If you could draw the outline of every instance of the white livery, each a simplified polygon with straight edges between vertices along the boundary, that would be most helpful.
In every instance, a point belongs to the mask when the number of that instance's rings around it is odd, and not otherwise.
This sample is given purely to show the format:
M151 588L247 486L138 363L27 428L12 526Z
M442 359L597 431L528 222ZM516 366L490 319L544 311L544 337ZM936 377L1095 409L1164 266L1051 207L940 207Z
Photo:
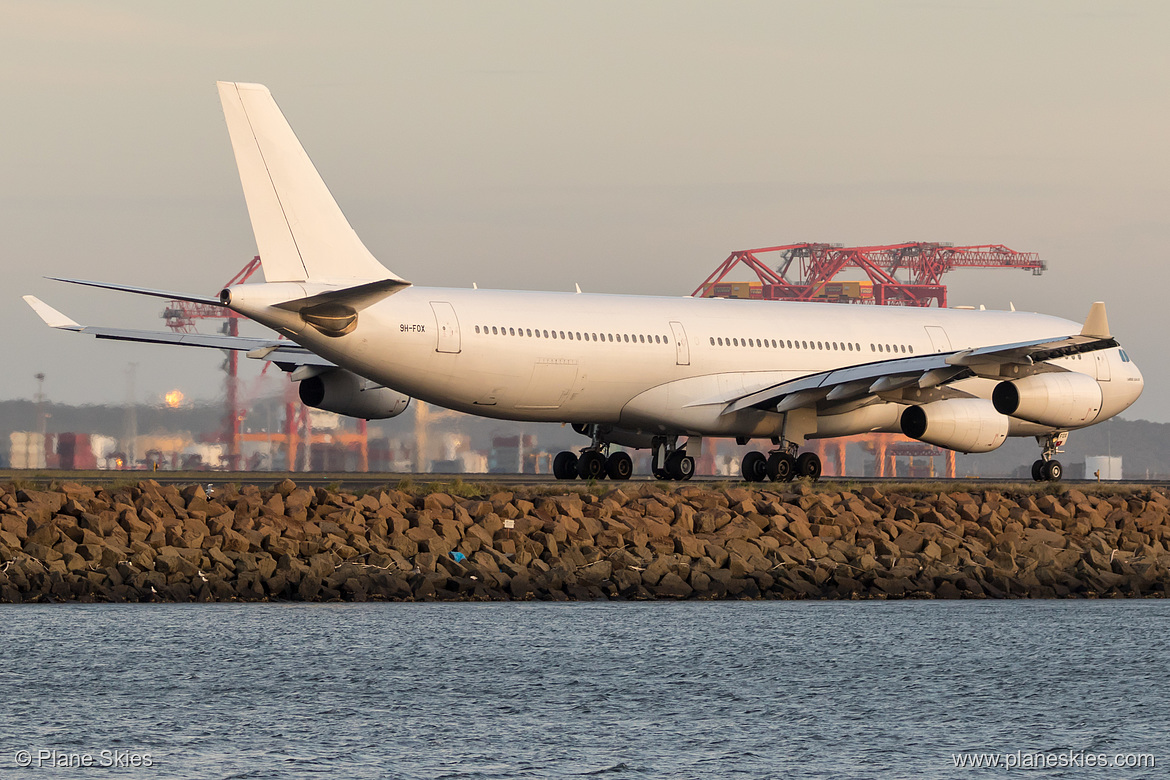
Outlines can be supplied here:
M750 452L742 462L743 477L752 481L820 476L816 454L798 452L807 439L878 431L895 432L961 452L993 451L1009 436L1035 436L1042 449L1032 471L1035 479L1059 479L1062 467L1053 457L1071 430L1103 421L1130 406L1142 392L1142 375L1110 333L1103 303L1094 303L1084 324L1032 313L468 289L417 287L381 266L355 234L264 86L220 82L219 91L267 282L234 286L213 299L76 279L64 281L225 306L274 330L287 340L146 332L81 326L30 295L25 298L50 326L115 339L245 350L250 357L275 361L299 382L301 399L312 406L362 418L385 418L404 412L411 397L487 418L571 423L591 440L580 453L561 452L553 465L558 478L629 478L632 459L611 447L652 448L655 477L689 479L705 436L770 440L769 452Z

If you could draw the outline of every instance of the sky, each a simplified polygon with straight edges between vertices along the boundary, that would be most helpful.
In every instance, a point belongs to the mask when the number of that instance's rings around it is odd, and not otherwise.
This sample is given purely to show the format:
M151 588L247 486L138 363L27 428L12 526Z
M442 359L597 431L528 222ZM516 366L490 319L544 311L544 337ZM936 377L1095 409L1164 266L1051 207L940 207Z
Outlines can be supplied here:
M365 245L392 271L418 284L629 293L687 295L733 250L805 241L869 245L915 240L1007 246L1040 254L1049 267L1041 277L1014 270L962 271L948 275L951 303L1032 310L1083 321L1093 300L1106 301L1112 330L1147 376L1145 395L1125 416L1170 422L1170 369L1165 360L1170 234L1170 46L1170 5L1163 2L1006 1L526 2L157 2L0 0L0 271L8 305L0 307L8 369L0 375L0 398L32 398L42 372L46 397L66 404L156 401L173 388L204 401L222 395L221 352L106 342L49 329L19 299L31 292L84 324L161 329L161 301L63 285L43 276L78 277L212 295L256 253L215 86L217 79L266 83ZM249 365L245 394L279 393L283 380Z

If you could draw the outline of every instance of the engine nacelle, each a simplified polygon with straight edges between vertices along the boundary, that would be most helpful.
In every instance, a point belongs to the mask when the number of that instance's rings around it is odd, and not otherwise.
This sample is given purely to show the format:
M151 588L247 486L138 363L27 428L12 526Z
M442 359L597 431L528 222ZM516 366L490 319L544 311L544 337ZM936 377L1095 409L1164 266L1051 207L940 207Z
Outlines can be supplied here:
M341 369L335 369L300 381L299 396L304 405L346 416L365 419L383 419L395 417L405 411L410 401L410 397L371 382L351 372Z
M990 401L977 398L957 398L937 401L920 406L910 406L901 414L901 431L909 437L938 446L966 453L979 453L992 451L1002 445L1007 438L1010 420L998 412Z
M1101 387L1095 378L1083 373L1065 371L1035 374L1016 380L1000 382L993 390L992 400L996 410L1003 414L1029 421L1059 428L1083 426L1092 422L1100 414L1103 398Z

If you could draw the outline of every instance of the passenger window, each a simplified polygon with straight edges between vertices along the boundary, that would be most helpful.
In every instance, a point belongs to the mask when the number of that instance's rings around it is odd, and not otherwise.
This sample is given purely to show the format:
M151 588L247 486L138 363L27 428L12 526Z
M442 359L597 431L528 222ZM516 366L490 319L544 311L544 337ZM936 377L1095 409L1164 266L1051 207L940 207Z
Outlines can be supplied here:
M774 338L771 342L772 348L777 348L777 343L775 339ZM781 340L781 347L783 343Z
M639 343L645 343L646 341L644 334L639 334Z
M494 335L498 335L496 326L492 326L492 334Z
M478 334L480 333L480 327L481 326L477 325L475 327L475 333Z
M909 345L908 348L908 352L911 354L913 354L914 350L912 345Z

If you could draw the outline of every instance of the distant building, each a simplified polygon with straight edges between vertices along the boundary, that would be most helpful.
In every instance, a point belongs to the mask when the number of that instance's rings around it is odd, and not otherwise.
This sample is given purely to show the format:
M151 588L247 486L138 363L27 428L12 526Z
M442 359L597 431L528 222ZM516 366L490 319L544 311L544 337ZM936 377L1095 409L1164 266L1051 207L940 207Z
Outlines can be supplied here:
M1122 466L1123 458L1119 456L1086 456L1084 478L1090 480L1097 479L1101 481L1116 481L1122 479Z

